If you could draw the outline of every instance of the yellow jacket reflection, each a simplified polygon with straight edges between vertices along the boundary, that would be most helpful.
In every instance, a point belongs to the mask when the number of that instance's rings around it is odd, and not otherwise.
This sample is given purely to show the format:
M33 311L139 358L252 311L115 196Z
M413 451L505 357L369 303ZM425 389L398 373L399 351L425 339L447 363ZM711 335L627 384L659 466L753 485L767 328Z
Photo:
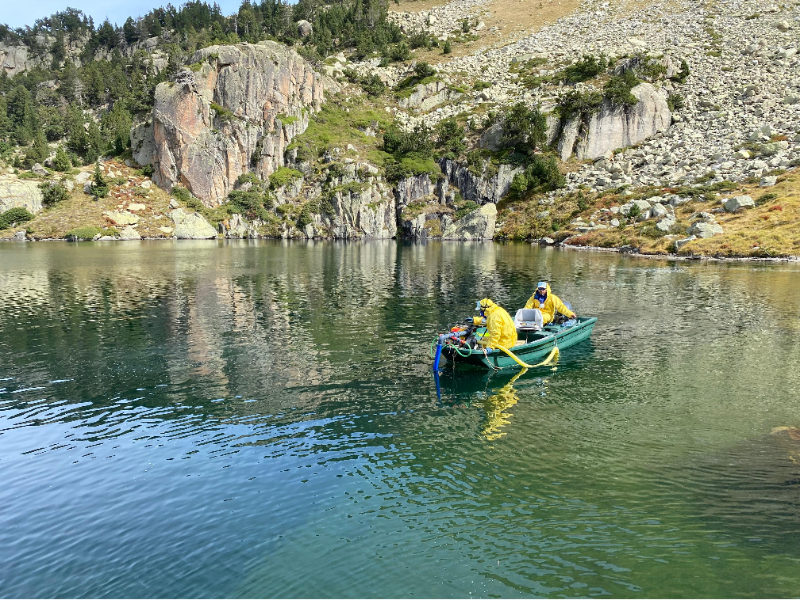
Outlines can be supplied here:
M494 349L500 346L511 349L517 341L517 332L513 321L507 311L495 304L492 300L486 298L480 301L479 306L482 313L486 316L487 322L487 334L480 343L489 348Z
M524 369L514 376L506 385L497 390L484 401L485 421L481 429L481 435L488 440L495 440L507 434L500 430L508 424L512 415L506 411L518 402L518 397L516 391L513 386L517 379L525 373L527 369Z

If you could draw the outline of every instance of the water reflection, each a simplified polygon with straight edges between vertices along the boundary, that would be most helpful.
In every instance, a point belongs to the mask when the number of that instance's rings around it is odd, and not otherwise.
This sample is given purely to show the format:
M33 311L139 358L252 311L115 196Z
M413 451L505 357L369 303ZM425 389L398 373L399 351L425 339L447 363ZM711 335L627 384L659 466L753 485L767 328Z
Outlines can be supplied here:
M522 244L303 244L240 242L0 245L0 460L6 484L0 492L0 576L3 596L263 596L670 595L785 596L796 590L797 443L783 426L795 427L800 409L800 303L795 266L701 265L532 248ZM445 369L438 398L427 355L432 335L488 295L509 308L523 304L538 279L547 279L583 314L601 317L590 342L564 350L557 368L494 374Z

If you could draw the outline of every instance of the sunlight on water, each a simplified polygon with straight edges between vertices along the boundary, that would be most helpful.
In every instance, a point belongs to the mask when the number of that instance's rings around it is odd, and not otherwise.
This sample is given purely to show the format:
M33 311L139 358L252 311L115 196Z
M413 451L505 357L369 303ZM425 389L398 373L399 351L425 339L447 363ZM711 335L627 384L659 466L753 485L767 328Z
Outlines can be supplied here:
M145 597L668 596L780 597L796 595L800 580L800 432L800 360L800 269L790 265L674 263L620 256L538 249L525 244L484 244L131 242L123 244L0 244L0 495L0 594L5 597ZM430 340L450 323L470 315L476 299L488 296L512 311L522 305L541 278L583 315L599 317L591 341L563 351L556 367L492 374L444 367L438 397L428 358Z

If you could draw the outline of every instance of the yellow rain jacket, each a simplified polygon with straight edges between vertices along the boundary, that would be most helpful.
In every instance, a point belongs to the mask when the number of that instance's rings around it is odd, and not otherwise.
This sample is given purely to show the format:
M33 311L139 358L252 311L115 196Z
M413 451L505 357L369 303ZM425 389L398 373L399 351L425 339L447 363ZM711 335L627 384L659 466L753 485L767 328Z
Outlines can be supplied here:
M530 297L525 306L526 309L539 309L542 314L544 324L552 323L556 311L569 318L573 318L577 315L568 308L564 304L557 296L552 293L549 283L547 285L547 295L543 302L540 302L536 292Z
M480 343L486 347L494 349L500 346L511 349L517 341L517 333L513 321L508 312L487 298L480 301L480 305L487 319L487 334Z

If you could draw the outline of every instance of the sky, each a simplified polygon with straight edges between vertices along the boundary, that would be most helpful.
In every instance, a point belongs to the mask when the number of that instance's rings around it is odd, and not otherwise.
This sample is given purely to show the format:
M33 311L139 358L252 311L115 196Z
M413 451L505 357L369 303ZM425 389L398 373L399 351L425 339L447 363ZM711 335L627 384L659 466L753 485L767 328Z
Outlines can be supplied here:
M145 14L154 8L168 4L171 0L129 0L125 1L93 0L36 0L20 3L10 0L0 0L0 22L15 28L27 25L32 26L35 20L63 10L68 6L79 9L88 15L92 16L96 25L102 23L106 17L113 23L121 26L128 16L137 17ZM241 0L216 0L225 15L231 14L237 11ZM183 0L172 0L172 4L176 7L183 3ZM212 4L214 0L206 0Z

